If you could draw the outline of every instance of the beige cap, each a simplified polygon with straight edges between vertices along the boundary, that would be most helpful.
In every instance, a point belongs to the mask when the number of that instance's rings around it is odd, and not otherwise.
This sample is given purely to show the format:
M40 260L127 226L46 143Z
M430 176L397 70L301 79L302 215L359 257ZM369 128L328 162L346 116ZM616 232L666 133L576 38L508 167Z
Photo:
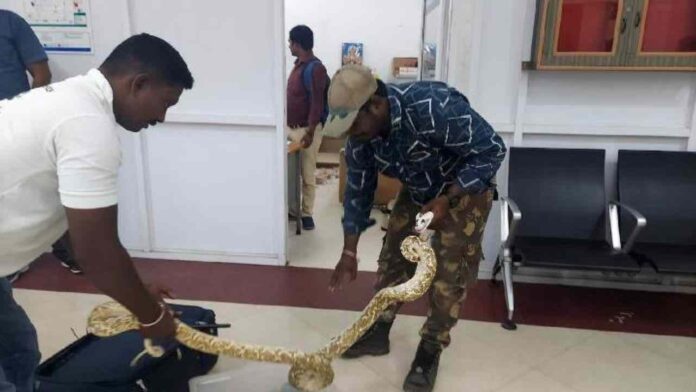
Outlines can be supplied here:
M333 77L329 88L327 102L329 110L328 118L324 127L324 132L325 136L334 137L340 137L351 127L360 109L377 90L378 86L375 78L369 68L361 65L346 65L339 69Z

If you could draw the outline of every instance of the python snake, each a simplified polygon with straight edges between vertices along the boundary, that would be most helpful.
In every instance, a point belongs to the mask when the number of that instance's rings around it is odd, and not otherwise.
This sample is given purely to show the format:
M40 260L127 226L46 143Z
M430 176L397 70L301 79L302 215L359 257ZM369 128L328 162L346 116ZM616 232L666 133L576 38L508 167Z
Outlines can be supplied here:
M318 391L327 387L333 382L334 372L331 366L331 361L344 352L363 335L378 318L381 312L393 303L414 301L428 291L437 270L435 254L426 235L417 236L413 235L403 239L400 248L401 252L408 261L418 263L414 277L402 284L380 290L367 305L358 319L321 349L310 353L278 347L244 344L204 333L177 321L176 339L185 346L205 353L223 355L246 360L291 364L288 380L292 386L302 391ZM107 302L94 308L88 318L88 332L101 337L112 336L126 331L139 329L140 325L137 319L121 305L115 302ZM152 342L146 341L146 346Z

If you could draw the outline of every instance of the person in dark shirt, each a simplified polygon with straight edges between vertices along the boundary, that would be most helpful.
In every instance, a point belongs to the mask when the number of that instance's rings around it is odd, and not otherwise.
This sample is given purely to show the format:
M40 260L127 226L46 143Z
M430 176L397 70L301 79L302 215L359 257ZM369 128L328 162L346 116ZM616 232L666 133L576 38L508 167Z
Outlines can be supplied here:
M47 85L51 82L51 74L48 64L48 58L40 42L27 22L18 15L10 11L0 9L0 100L11 98L30 89L30 85L26 74L27 70L32 76L32 88L41 87Z
M315 174L317 157L322 138L322 124L325 119L326 108L325 95L329 80L326 69L319 59L314 56L313 51L314 39L312 30L308 27L303 25L299 25L291 29L289 36L289 49L296 58L295 65L289 77L287 87L287 128L288 136L294 141L302 143L303 149L301 153L302 199L302 222L304 230L311 230L316 227L312 216L314 207L316 184Z
M432 241L437 260L437 271L429 294L430 308L427 319L420 332L421 342L404 385L404 391L430 391L434 388L441 350L450 344L450 331L457 321L461 304L470 285L476 282L479 262L482 255L481 240L493 198L495 184L494 177L507 152L503 141L486 121L471 107L467 98L458 91L441 82L416 82L388 86L374 78L369 69L355 64L343 67L333 78L328 95L329 115L325 128L326 136L349 135L346 146L347 180L344 201L344 249L330 281L330 290L340 289L346 279L355 280L357 272L357 246L360 235L369 225L378 172L398 179L404 184L391 214L379 260L377 290L403 283L413 275L417 266L401 256L400 243L405 237L413 233L416 213L432 212L434 217L430 226L435 232ZM389 333L400 304L386 309L377 321L343 356L350 358L371 355L383 355L389 353Z

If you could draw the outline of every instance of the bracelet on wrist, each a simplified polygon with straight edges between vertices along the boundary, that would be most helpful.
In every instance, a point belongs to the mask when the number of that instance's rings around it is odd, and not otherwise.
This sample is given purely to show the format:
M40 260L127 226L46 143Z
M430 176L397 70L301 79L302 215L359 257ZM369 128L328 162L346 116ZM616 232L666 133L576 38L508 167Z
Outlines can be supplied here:
M350 257L356 260L356 262L359 261L359 260L356 253L347 249L343 249L342 254Z
M152 322L148 323L145 323L139 322L140 326L145 328L152 327L156 325L163 320L166 311L167 311L165 306L163 303L159 303L159 305L161 309L161 311L157 319Z

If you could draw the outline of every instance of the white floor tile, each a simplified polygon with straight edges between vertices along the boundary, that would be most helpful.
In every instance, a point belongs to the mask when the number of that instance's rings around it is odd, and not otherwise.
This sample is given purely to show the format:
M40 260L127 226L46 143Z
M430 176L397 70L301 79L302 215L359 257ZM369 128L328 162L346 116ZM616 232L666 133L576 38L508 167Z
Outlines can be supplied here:
M601 332L596 332L591 338L538 367L543 374L579 391L600 391L633 392L650 391L671 392L696 391L696 373L692 368L661 356L639 345L630 343L621 334Z
M405 377L410 369L410 365L414 357L419 340L418 334L414 334L411 338L403 337L391 338L390 347L390 353L384 356L374 357L368 356L357 359L343 360L346 361L358 361L362 363L373 370L378 371L382 378L396 388L401 388Z
M495 391L497 392L575 392L575 390L556 381L548 377L537 371L532 371Z
M47 359L67 345L86 333L86 322L89 312L94 306L109 300L107 296L82 294L52 292L29 290L13 290L14 298L24 309L36 327L42 358Z
M663 336L639 334L623 334L622 337L629 342L636 344L681 364L696 369L696 338L668 336Z
M439 386L444 387L444 391L454 390L467 391L492 391L531 371L533 361L521 361L515 356L510 354L515 352L510 348L503 349L483 342L466 333L465 329L453 337L451 346L443 352L440 368L441 373L438 379ZM460 389L450 389L456 387Z
M562 328L556 328L519 325L517 331L509 331L502 328L499 324L464 320L460 320L455 330L451 333L454 346L458 346L458 338L462 335L469 336L485 343L492 349L501 351L510 359L532 365L537 365L592 337L593 331ZM462 346L462 350L467 349ZM530 356L533 351L534 355Z

